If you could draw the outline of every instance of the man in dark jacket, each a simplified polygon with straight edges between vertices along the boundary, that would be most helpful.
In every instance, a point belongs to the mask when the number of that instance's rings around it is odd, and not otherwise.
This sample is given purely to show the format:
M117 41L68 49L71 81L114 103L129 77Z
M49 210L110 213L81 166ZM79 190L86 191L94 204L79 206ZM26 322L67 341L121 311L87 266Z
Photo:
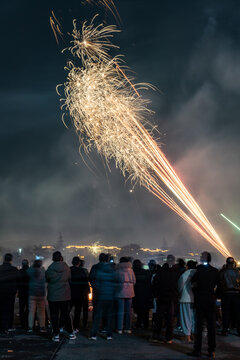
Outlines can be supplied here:
M61 252L57 251L53 253L52 258L53 262L48 268L46 272L46 280L48 284L48 293L47 297L48 299L51 318L52 325L53 329L53 341L60 341L59 332L60 334L59 324L60 316L64 324L66 330L70 339L75 339L76 337L72 332L72 326L70 316L70 307L71 293L69 281L70 281L71 275L70 269L66 263L62 261L62 257Z
M22 262L22 267L19 271L18 293L19 301L19 308L20 322L22 329L27 330L28 324L28 285L29 279L27 273L28 268L29 270L29 263L27 259L23 259Z
M115 271L111 263L107 262L100 262L96 269L94 280L94 290L96 298L95 305L95 314L93 320L90 340L96 340L98 330L101 320L104 314L106 320L106 324L107 340L112 340L112 334L113 330L114 304L113 304L116 288L116 278Z
M195 295L196 317L196 333L193 352L187 354L196 357L201 357L202 340L203 322L206 318L208 333L208 349L210 359L215 359L216 337L215 326L216 304L215 289L219 282L219 271L215 268L210 265L211 259L211 254L207 252L203 252L201 256L201 260L202 264L197 267L197 270L193 277L191 281L195 288Z
M153 294L157 301L157 306L155 324L155 328L153 334L153 340L159 340L161 337L161 333L164 317L166 324L166 333L165 335L167 343L172 343L173 333L173 320L177 295L177 289L178 273L175 269L175 267L170 265L167 263L158 271L153 280Z
M99 256L99 263L93 265L90 271L89 278L90 283L92 288L93 294L92 305L93 303L93 319L95 315L96 304L97 298L96 279L97 274L98 270L101 266L102 263L106 263L108 260L108 255L104 253L101 253Z
M74 307L73 329L77 332L80 326L80 320L81 312L83 309L83 326L85 329L87 325L88 315L88 295L90 291L88 280L88 275L87 270L82 267L80 258L76 256L72 261L73 266L71 268L71 279L70 283L71 291L71 308Z
M233 257L228 257L226 260L226 265L220 272L220 285L222 301L222 320L223 326L222 331L222 335L227 336L228 329L230 322L231 313L233 313L237 323L237 331L240 336L240 274L239 270L237 270L235 266L235 262Z
M15 295L16 297L18 278L18 270L16 267L12 266L12 262L13 258L12 254L7 253L4 258L4 262L0 267L0 331L3 333L8 333L8 329L13 326L14 311Z
M149 322L149 309L153 307L153 298L151 282L151 276L150 271L144 269L142 264L140 260L137 259L133 261L133 270L136 278L136 282L134 286L134 290L135 296L133 299L133 307L134 311L137 315L137 319L136 326L138 328L145 327L143 328L148 328Z

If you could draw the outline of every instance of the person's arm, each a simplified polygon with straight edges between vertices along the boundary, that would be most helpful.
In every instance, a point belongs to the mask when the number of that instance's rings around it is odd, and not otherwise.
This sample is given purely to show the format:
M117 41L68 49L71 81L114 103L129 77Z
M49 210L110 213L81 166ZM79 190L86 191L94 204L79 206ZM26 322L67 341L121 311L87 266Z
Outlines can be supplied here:
M182 274L178 280L178 290L179 294L181 294L183 290L184 286L184 283L183 276Z

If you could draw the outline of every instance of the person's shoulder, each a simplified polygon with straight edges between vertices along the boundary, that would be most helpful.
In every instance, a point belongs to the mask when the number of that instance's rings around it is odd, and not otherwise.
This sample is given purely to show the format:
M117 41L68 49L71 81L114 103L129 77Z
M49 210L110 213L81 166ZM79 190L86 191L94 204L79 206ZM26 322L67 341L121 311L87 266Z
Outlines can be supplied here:
M209 265L210 269L216 273L219 273L219 270L216 268L210 265L210 267Z
M18 268L12 265L11 266L12 271L17 272L19 272Z

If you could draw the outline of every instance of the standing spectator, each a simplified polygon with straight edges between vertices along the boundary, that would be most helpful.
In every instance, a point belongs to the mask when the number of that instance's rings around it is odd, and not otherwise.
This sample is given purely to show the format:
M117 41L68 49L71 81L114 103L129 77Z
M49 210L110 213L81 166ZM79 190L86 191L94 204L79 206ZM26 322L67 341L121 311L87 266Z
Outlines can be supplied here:
M196 334L194 344L194 348L193 352L188 353L188 355L197 357L201 356L202 340L203 322L205 318L207 323L208 335L208 349L209 357L213 359L215 358L216 339L215 325L216 305L215 288L219 281L219 274L218 270L210 265L211 259L211 254L207 252L203 252L201 256L201 260L202 264L197 267L197 270L192 279L192 283L196 285L195 294L196 318Z
M150 273L151 279L151 285L153 282L153 280L156 274L161 268L161 267L158 263L157 265L156 261L153 259L149 261L148 265ZM156 312L157 306L156 299L157 298L153 297L152 318L152 327L155 328L156 328Z
M134 288L135 296L133 299L133 308L137 316L137 320L136 327L139 328L143 327L148 329L149 323L149 310L153 305L152 289L151 282L151 276L150 272L144 269L140 260L134 260L133 265L133 270L136 278L136 282Z
M71 290L71 308L74 307L74 311L73 326L75 332L78 332L80 327L80 319L82 308L83 310L83 326L85 329L87 325L88 315L88 295L90 291L88 281L88 274L86 270L81 266L81 262L80 258L76 256L72 259L71 275L71 280L70 284Z
M153 280L153 293L157 300L157 306L156 315L155 328L153 332L153 340L157 341L161 339L161 332L163 324L163 320L165 319L166 329L165 337L168 344L172 344L173 332L173 321L175 309L175 305L177 301L177 288L178 274L174 267L175 261L175 257L172 255L168 255L168 262L164 264L162 268L158 271Z
M22 262L22 267L19 271L18 293L19 301L19 308L20 320L21 328L25 330L27 330L28 324L28 285L29 279L27 273L28 268L29 270L29 263L27 259L23 259Z
M194 333L195 322L193 305L194 303L194 295L192 289L192 285L191 280L196 271L196 262L192 260L187 262L187 269L180 277L178 281L179 302L180 306L180 324L183 331L187 339L187 342L191 342L191 333Z
M34 323L35 317L36 312L40 328L40 332L46 332L45 325L45 298L46 294L45 283L45 270L42 266L42 260L35 260L32 266L27 270L27 274L29 278L29 304L28 327L28 333L32 334L33 330Z
M76 337L72 331L72 326L70 316L70 307L71 293L69 281L70 281L71 275L70 269L66 263L62 261L62 257L61 252L57 251L53 253L52 258L53 262L48 268L46 272L46 280L48 284L48 292L47 296L49 304L51 319L53 330L53 336L52 340L58 342L60 339L59 332L60 334L59 323L60 316L65 326L65 330L66 330L70 339L75 339Z
M235 262L233 257L228 257L226 260L226 265L220 272L220 287L222 295L222 322L223 326L222 331L222 335L227 336L231 318L231 313L233 313L234 318L236 321L238 334L240 335L240 272L236 268Z
M95 306L95 313L92 326L90 340L96 340L98 329L101 321L104 316L106 326L107 340L111 340L112 338L113 325L114 311L114 300L116 285L116 277L114 268L111 263L103 261L98 266L95 273L94 289L96 297Z
M131 313L132 299L134 296L134 287L136 280L134 273L132 269L132 265L127 257L121 257L116 271L117 273L117 277L119 284L119 289L116 294L118 304L117 323L117 330L120 335L123 331L124 322L125 318L125 333L131 334Z
M108 260L108 255L104 253L101 253L99 256L99 261L98 263L93 265L90 271L89 278L90 283L92 287L93 299L92 297L93 311L93 319L95 315L95 314L97 298L96 279L98 269L102 267L102 263L106 263Z
M4 261L0 268L0 329L1 333L8 334L8 329L12 328L13 324L14 312L14 308L15 298L17 290L18 278L18 269L12 265L13 256L8 252L4 257Z
M152 281L152 277L156 274L157 270L157 264L155 260L153 259L151 259L148 263L149 270L151 278Z
M179 276L179 277L185 272L186 268L186 264L184 260L185 259L179 258L177 260L177 264L175 266L175 270L178 272Z

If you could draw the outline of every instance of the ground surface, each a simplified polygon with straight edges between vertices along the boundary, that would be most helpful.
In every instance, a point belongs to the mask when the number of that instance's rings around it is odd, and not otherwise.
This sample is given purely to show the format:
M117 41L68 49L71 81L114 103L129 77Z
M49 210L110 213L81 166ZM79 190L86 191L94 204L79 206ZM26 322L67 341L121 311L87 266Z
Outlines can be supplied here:
M174 343L169 345L158 343L153 343L149 341L151 333L143 330L139 330L130 335L122 335L114 334L112 341L107 341L102 334L96 341L89 341L87 331L77 334L77 339L72 341L65 339L60 343L55 343L51 341L49 333L43 336L37 334L29 335L19 331L9 337L0 337L0 359L23 360L120 360L168 360L193 359L185 354L192 350L192 345L186 344L180 334L175 334ZM240 338L233 334L226 337L217 336L217 344L216 359L223 360L240 360ZM200 359L207 359L206 334L205 332L204 337L203 355Z
M45 336L31 335L27 335L21 331L16 331L16 332L7 337L0 336L0 359L23 360L51 360L58 348L59 344L51 341L49 336L47 333Z
M174 360L185 359L194 359L186 355L186 353L192 350L192 345L187 344L179 337L175 338L173 344L169 345L157 343L153 343L149 341L150 333L143 331L138 331L131 335L114 335L114 336L112 341L108 341L103 337L98 337L97 341L89 341L86 334L78 334L77 339L73 341L69 341L64 343L56 355L56 360L75 360L79 359L84 360L160 360L170 359ZM217 344L216 359L223 360L240 360L240 338L234 335L231 335L225 338L218 336L217 339ZM206 336L204 336L204 346L202 359L207 359Z

